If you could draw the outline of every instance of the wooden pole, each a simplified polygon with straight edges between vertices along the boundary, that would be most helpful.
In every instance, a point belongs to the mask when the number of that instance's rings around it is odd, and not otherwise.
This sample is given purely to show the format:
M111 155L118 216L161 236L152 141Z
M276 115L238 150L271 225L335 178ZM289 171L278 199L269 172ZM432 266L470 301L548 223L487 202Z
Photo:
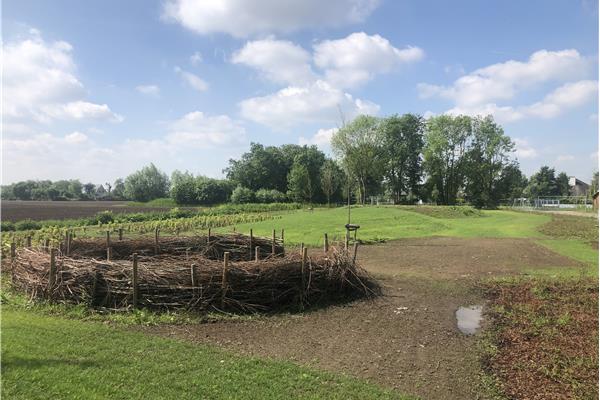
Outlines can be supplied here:
M191 278L191 285L193 289L193 294L195 298L196 293L196 289L195 289L198 283L197 280L197 275L196 266L195 264L191 264L190 270Z
M207 245L211 244L210 243L211 237L211 227L208 228L207 241Z
M123 240L123 228L121 228L123 227L119 228L118 233L119 237L119 241Z
M326 232L324 235L324 253L327 254L329 250L328 234Z
M307 248L303 246L302 252L301 273L302 280L302 284L300 296L300 305L302 308L303 304L304 294L306 285L305 280L305 276L307 257Z
M186 261L189 260L189 256L190 248L186 248L186 254L185 252Z
M137 253L133 253L132 258L133 256L133 274L132 278L133 294L133 307L136 308L138 307L139 294L138 289L138 257Z
M45 252L49 252L49 247L50 241L47 237L44 242L44 248Z
M347 252L349 249L349 237L350 235L348 230L346 231L345 244L345 251Z
M355 242L354 245L353 263L354 264L356 264L357 253L358 249L358 242Z
M95 304L95 300L97 289L98 282L99 278L99 273L97 270L94 275L92 289L90 295L90 306L92 306L92 308Z
M281 238L282 248L285 253L284 236L284 230L282 227L281 234Z
M159 228L158 225L155 229L155 254L158 254L160 250L159 245Z
M11 242L10 249L11 261L14 261L16 257L16 244L13 240L13 242Z
M111 246L110 237L110 231L106 231L106 246L107 248Z
M257 264L260 260L260 248L261 247L257 246L255 248L255 261Z
M48 285L49 285L50 295L52 295L52 291L54 288L56 281L56 249L51 247L50 252L50 267Z
M225 301L227 289L227 275L229 264L229 258L230 252L224 252L223 274L222 275L222 293L221 304L221 308L224 309L225 305Z
M71 241L71 235L69 231L67 231L66 235L65 252L66 256L68 256L70 255Z
M27 247L27 248L31 248L31 244L32 238L29 234L26 239Z
M112 247L108 247L107 250L107 261L111 261L112 257Z
M303 255L304 253L305 246L303 242L301 244L300 254Z
M250 245L249 243L250 258L252 257L253 251L253 229L250 229Z
M275 255L276 243L276 231L277 230L273 229L272 236L272 255Z

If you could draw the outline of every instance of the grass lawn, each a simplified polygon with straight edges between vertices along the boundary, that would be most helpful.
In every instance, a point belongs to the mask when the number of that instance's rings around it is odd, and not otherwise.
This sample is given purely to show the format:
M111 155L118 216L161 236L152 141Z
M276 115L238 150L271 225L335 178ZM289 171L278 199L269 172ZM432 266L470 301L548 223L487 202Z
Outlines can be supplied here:
M366 241L390 240L408 237L445 236L474 237L545 237L536 229L551 220L551 216L507 211L483 211L480 217L478 213L471 217L441 218L397 207L383 207L354 207L351 211L351 222L362 226L357 237ZM343 240L345 233L344 225L347 221L347 209L343 208L317 209L311 212L304 210L282 215L281 219L237 225L235 229L239 232L248 232L252 228L255 235L270 237L275 228L279 237L281 228L285 229L285 243L298 245L303 242L310 246L322 246L324 233L328 233L330 240ZM219 229L221 231L231 231L231 227Z
M32 312L4 307L2 314L2 396L12 399L133 399L290 399L294 398L315 399L362 399L367 398L390 399L404 399L408 398L356 379L338 376L324 372L317 372L286 362L265 361L252 358L235 356L219 349L136 333L98 323L45 316Z

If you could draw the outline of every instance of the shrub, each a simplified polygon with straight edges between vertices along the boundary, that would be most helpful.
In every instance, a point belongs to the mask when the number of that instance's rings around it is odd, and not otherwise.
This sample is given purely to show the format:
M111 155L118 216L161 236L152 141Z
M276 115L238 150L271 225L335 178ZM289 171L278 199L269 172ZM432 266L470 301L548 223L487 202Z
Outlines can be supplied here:
M4 232L9 231L15 231L15 225L13 222L9 221L1 221L0 226L0 231Z
M283 193L275 189L270 190L268 189L259 189L255 195L257 203L280 203L286 201L286 195Z
M41 229L42 225L40 222L31 220L32 219L27 219L17 222L15 225L15 230L20 231Z
M104 211L96 214L96 223L99 223L106 224L114 221L114 217L112 212L110 211Z
M235 204L250 203L254 201L255 194L251 189L245 188L241 186L237 186L233 191L231 198L231 202Z

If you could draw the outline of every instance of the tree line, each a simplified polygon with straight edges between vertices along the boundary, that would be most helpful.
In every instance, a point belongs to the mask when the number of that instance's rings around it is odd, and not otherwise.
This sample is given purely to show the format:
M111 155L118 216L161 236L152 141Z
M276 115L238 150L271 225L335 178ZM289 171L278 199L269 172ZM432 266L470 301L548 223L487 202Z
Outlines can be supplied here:
M327 204L345 202L349 194L353 202L365 204L371 196L382 196L397 204L413 204L419 201L447 205L468 203L479 208L495 208L504 200L524 197L569 196L569 176L545 165L528 179L522 172L514 156L514 144L491 116L480 117L440 115L426 119L416 113L384 117L360 116L338 130L333 136L331 144L335 158L330 158L315 146L299 145L266 146L252 142L249 150L238 159L230 159L228 167L224 169L225 179L215 179L174 170L170 178L152 163L122 179L100 185L73 180L49 181L24 181L2 187L2 199L39 200L125 200L146 201L170 196L178 205L210 205L228 202L237 203L253 203L294 202ZM598 175L596 171L591 190L595 192L598 187Z

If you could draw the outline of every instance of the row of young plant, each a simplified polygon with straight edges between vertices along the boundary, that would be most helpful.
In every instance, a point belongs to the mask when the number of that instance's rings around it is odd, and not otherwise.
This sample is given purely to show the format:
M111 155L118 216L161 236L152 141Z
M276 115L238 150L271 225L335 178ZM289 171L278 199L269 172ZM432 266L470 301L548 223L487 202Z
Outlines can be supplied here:
M28 231L54 227L98 226L100 224L124 224L133 222L160 221L175 219L191 219L203 216L233 215L238 214L283 211L289 211L301 208L300 203L272 203L270 204L226 204L214 207L200 209L196 208L186 209L174 208L168 211L135 213L113 213L110 211L101 212L92 217L76 219L54 220L35 221L28 219L14 223L10 221L2 221L0 225L3 232L16 231Z
M27 246L29 237L32 246L44 246L47 240L50 246L57 247L64 239L67 232L71 232L74 237L86 237L103 236L107 231L116 234L121 228L126 234L138 236L153 233L158 228L160 232L167 234L178 235L184 232L206 231L210 228L217 228L239 224L253 223L281 218L281 216L268 213L240 213L236 214L216 215L200 215L189 218L173 218L151 221L121 223L112 221L107 223L100 223L95 226L79 226L75 227L59 226L45 227L39 230L15 232L2 235L2 251L4 255L9 254L11 243L15 242L16 248Z

